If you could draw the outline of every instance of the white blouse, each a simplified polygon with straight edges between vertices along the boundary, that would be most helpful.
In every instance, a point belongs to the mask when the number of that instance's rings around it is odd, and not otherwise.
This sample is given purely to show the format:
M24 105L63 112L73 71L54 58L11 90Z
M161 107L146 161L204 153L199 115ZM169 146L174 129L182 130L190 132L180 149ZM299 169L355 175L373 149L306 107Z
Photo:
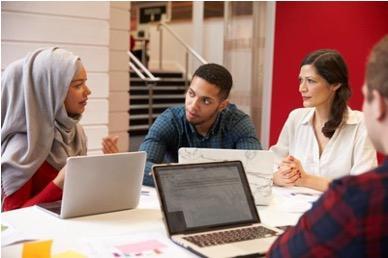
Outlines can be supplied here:
M315 110L315 108L301 108L292 111L289 116L280 134L277 144L270 148L275 154L275 162L276 168L280 164L282 159L288 155L292 155L301 161L303 167L306 172L313 175L317 175L332 179L338 178L347 175L356 175L367 171L376 166L377 162L376 152L367 135L362 112L358 111L354 111L349 108L347 118L344 124L339 128L337 128L334 134L324 148L320 157L318 143L314 131L312 122Z

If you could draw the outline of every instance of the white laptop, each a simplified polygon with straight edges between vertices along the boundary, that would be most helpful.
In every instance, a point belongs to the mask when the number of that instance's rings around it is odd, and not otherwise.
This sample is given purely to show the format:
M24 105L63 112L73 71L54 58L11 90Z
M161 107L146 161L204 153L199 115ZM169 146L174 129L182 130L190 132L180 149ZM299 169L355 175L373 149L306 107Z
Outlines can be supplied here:
M108 154L104 155L69 157L66 166L62 200L51 203L44 203L38 204L38 206L62 218L66 218L96 214L128 209L132 209L137 207L139 201L146 159L146 152L125 152L127 153Z
M196 148L184 147L179 149L178 154L178 159L179 163L189 163L212 162L217 161L240 160L243 164L244 168L247 173L253 173L259 171L263 174L273 174L274 159L274 155L272 151L264 150L253 150L231 149L203 148Z
M195 253L205 257L231 257L249 255L256 257L265 253L270 247L273 242L281 232L279 229L263 226L260 221L249 185L241 161L227 161L206 163L158 165L153 167L154 182L157 190L166 227L170 238L177 244Z
M275 155L272 151L264 150L253 150L231 149L201 148L191 148L185 147L178 150L178 157L179 163L191 163L210 162L221 161L240 160L242 163L247 174L248 179L255 201L255 205L269 205L272 199L272 181Z

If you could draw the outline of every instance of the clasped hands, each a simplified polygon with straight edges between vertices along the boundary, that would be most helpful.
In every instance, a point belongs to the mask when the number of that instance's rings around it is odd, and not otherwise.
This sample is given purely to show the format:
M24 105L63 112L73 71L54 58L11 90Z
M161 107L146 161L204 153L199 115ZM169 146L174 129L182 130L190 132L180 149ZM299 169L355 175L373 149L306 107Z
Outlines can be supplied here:
M279 186L300 186L303 184L303 180L307 177L307 175L302 166L300 160L299 160L294 157L290 155L283 159L273 177L274 184L278 185Z

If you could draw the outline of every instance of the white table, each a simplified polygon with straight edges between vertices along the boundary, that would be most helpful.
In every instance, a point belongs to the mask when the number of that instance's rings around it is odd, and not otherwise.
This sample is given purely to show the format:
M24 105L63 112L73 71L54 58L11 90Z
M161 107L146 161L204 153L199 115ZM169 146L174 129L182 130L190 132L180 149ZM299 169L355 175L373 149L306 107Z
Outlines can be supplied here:
M56 254L68 250L83 250L84 246L80 240L83 239L102 237L124 234L137 234L141 232L158 232L166 236L166 232L162 220L162 216L155 190L154 188L143 187L143 190L149 192L141 195L140 203L137 209L83 217L63 220L56 217L36 207L30 207L2 213L1 216L2 223L9 224L21 233L29 234L39 239L53 239L52 253ZM272 226L293 225L297 222L303 211L312 204L305 204L312 201L304 198L311 193L315 195L315 191L299 188L287 189L274 187L273 192L273 198L269 206L257 206L262 223ZM22 247L21 243L2 248L2 257L21 257ZM301 191L308 195L301 195L295 194L291 197L290 193ZM193 257L189 252L186 257Z

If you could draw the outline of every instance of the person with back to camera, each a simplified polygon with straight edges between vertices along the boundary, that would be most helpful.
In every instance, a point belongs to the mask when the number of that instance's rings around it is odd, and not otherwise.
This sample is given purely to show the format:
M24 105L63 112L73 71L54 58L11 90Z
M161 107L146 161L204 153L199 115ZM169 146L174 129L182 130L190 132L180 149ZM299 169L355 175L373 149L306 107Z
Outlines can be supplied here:
M347 101L351 94L348 79L347 67L342 57L337 51L322 49L313 52L306 56L301 65L299 76L299 91L302 95L304 108L297 109L291 112L280 134L277 144L269 148L275 153L277 169L273 177L274 184L281 186L300 186L307 187L322 191L326 190L331 180L347 175L355 175L374 167L377 163L376 153L367 135L362 114L361 112L352 110L347 105Z
M363 109L367 131L371 141L377 150L385 156L382 165L368 172L355 176L347 176L333 181L327 190L318 201L314 203L312 208L301 217L295 227L289 227L276 241L268 252L266 257L296 257L350 257L354 258L375 257L388 257L388 115L388 36L384 36L374 47L368 59L366 70L366 78L362 90L364 96Z
M233 84L232 77L228 70L222 66L217 64L204 64L197 69L194 74L190 85L186 93L184 106L172 107L163 112L156 120L151 127L139 150L147 152L147 160L143 184L153 186L153 180L149 173L153 164L162 163L166 158L173 162L178 162L178 150L182 147L212 148L233 149L261 149L260 143L256 136L255 128L248 115L239 110L234 104L229 104L228 97Z
M91 93L86 84L87 76L85 69L78 57L63 49L53 47L51 48L37 49L23 58L12 63L4 70L1 80L2 93L1 98L1 164L2 210L6 211L34 205L40 203L56 201L61 199L64 180L64 170L67 157L87 154L86 136L79 121L87 103L88 97ZM113 143L117 143L117 140L106 137ZM112 147L113 150L118 148Z

